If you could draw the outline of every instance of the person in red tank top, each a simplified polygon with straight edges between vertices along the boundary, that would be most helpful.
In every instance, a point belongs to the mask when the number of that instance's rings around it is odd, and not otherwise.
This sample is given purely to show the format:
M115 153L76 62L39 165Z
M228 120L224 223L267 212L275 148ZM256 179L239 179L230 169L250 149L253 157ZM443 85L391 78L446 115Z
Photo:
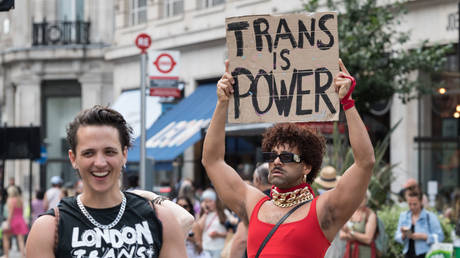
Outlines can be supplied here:
M323 257L328 247L336 234L359 206L368 186L375 160L373 148L365 127L355 107L351 95L356 82L350 75L341 60L338 61L341 71L336 74L332 83L343 107L347 121L349 137L355 161L346 171L335 188L315 198L310 186L321 167L325 146L324 139L306 126L292 123L277 124L267 130L263 136L262 147L264 161L269 163L269 182L273 185L270 198L254 187L245 183L234 169L225 162L225 128L230 96L234 93L235 81L229 69L229 64L226 60L226 71L217 84L218 101L204 141L202 163L220 198L232 210L248 225L248 257L255 257L266 236L278 221L295 206L305 203L284 221L266 244L258 257L277 258Z

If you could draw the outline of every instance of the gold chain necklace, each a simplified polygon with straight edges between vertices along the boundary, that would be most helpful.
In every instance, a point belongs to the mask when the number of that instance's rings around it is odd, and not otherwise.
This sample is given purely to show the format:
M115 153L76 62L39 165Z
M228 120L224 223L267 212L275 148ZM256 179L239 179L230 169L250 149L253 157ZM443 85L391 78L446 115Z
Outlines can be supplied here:
M274 186L271 190L272 203L277 206L282 208L291 207L304 202L312 200L314 197L310 191L309 190L308 186L303 187L305 188L300 188L290 192L282 193L280 193Z

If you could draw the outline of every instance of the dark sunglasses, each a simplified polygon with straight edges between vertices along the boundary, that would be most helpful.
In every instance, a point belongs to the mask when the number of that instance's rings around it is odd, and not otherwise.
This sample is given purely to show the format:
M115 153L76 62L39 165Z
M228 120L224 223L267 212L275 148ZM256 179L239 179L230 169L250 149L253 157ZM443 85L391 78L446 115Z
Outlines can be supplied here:
M274 162L277 157L279 157L280 161L283 163L288 163L293 162L300 163L301 161L301 159L299 155L289 152L283 152L279 154L278 154L275 152L262 152L263 161L266 162Z

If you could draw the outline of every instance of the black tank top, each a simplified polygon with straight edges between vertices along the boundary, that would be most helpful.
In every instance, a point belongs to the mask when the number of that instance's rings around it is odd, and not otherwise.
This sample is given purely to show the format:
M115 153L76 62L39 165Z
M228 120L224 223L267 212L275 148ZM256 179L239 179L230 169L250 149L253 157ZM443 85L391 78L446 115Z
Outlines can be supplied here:
M58 245L55 254L57 258L71 257L76 258L103 257L159 257L162 241L162 226L154 211L146 199L128 192L124 192L127 199L127 203L125 211L119 223L112 228L104 230L96 227L83 215L78 206L75 197L63 198L58 206L60 215L58 229ZM103 209L98 209L86 208L93 218L98 222L105 225L110 224L116 217L120 209L120 205L115 207ZM54 210L49 210L46 214L54 216Z

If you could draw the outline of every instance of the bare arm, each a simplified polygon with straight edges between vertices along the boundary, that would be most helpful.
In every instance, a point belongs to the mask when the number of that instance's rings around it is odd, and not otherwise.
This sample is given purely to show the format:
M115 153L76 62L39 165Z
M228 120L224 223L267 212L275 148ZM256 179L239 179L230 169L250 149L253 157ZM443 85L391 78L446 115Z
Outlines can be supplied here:
M36 220L33 224L28 236L26 244L26 250L27 258L38 258L47 257L54 258L55 256L53 248L54 248L56 222L54 217L50 215L43 215Z
M178 221L184 235L184 239L187 237L188 233L191 229L194 221L194 217L186 210L180 206L173 202L168 200L163 200L160 205L166 208L170 209L174 216ZM144 198L149 200L153 200L158 197L160 196L150 191L138 190L131 191L132 192L143 197Z
M318 200L318 215L321 227L326 236L329 240L333 239L336 233L351 216L358 207L363 199L370 180L375 160L373 147L365 126L358 113L355 107L352 107L345 111L349 134L349 138L354 157L354 163L347 169L342 177L339 181L336 188L321 195ZM351 80L338 76L342 74L350 75L349 74L342 62L338 61L343 72L339 73L334 80L335 87L339 94L339 99L346 95L351 84Z
M10 228L10 224L13 214L14 204L11 198L8 198L7 201L7 208L8 210L7 221Z
M202 237L206 215L203 215L193 226L193 230L194 234L193 238L196 245L198 249L198 253L201 253L202 249Z
M45 193L43 201L43 207L46 212L48 209L49 204L48 199L46 193Z
M159 218L162 223L163 228L162 232L163 236L163 241L162 246L160 252L160 258L166 258L187 257L186 252L185 241L183 235L182 230L179 223L175 217L173 212L169 209L161 205L155 205L156 210Z
M234 169L227 164L224 159L225 153L225 125L227 118L227 112L229 104L229 98L233 91L233 86L234 80L228 70L229 63L226 60L226 72L219 81L217 85L217 89L218 101L209 127L205 137L202 158L202 163L206 170L207 174L214 186L219 196L228 207L247 223L248 220L247 205L249 198L262 198L263 194L253 188L248 186L241 178Z
M237 230L233 237L233 239L230 251L230 257L243 257L244 254L246 249L247 243L247 236L248 232L247 228L242 221L238 223L238 225Z
M365 233L353 232L352 236L357 240L363 243L370 245L372 242L376 231L377 223L376 216L374 212L370 212L369 217L365 226Z

